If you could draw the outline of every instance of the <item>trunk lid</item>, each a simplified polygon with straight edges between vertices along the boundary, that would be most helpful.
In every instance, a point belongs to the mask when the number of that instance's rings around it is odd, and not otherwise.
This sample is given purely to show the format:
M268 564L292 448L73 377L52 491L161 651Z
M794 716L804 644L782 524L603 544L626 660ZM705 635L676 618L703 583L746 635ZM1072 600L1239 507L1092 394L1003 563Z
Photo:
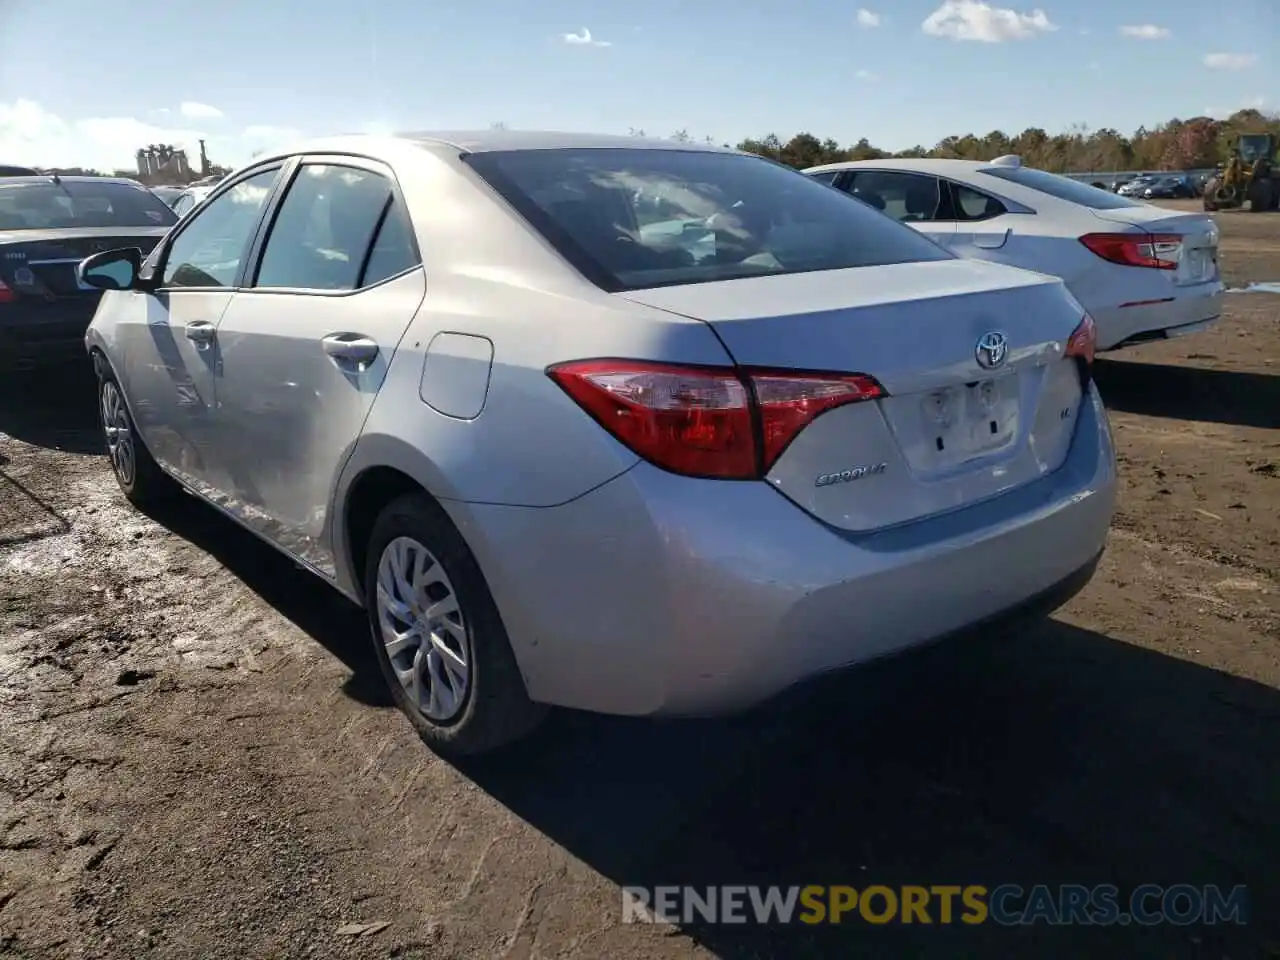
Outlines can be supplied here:
M1219 279L1219 229L1213 218L1207 214L1192 212L1182 213L1150 204L1143 204L1139 206L1092 211L1093 215L1113 229L1111 225L1135 228L1154 235L1175 235L1182 238L1182 245L1175 277L1177 285L1190 285L1214 282Z
M1083 313L1058 279L990 263L960 259L747 279L636 291L616 296L710 323L738 364L765 368L858 373L874 376L888 391L886 398L838 407L814 419L787 447L766 480L822 521L850 531L870 531L953 510L1028 483L1061 466L1069 448L1083 393L1078 367L1062 354ZM985 366L978 361L979 341L991 333L1003 335L1007 350L1001 361Z
M76 267L85 257L103 250L125 247L139 247L145 257L166 234L167 228L139 227L109 227L102 228L0 230L0 279L19 296L27 295L47 300L100 294L98 290L80 286L76 276Z

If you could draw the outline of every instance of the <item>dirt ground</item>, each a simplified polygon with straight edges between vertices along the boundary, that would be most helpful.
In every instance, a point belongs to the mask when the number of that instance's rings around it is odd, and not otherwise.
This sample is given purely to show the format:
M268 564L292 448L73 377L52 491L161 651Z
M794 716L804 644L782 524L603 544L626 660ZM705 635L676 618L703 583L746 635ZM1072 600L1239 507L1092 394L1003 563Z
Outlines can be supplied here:
M1099 361L1098 374L1117 436L1124 490L1108 551L1091 587L1053 618L998 646L944 646L850 674L788 704L729 722L655 724L562 713L515 753L455 768L427 752L385 698L359 613L306 574L191 499L150 518L128 507L111 479L94 426L92 386L81 372L8 384L0 398L0 955L33 958L535 957L626 958L930 956L1280 957L1280 517L1280 295L1236 293L1216 329ZM1248 884L1253 909L1247 926L1130 928L786 927L622 924L620 884L890 884ZM1280 280L1280 215L1222 214L1224 271L1232 284ZM384 929L353 937L343 925L386 921Z

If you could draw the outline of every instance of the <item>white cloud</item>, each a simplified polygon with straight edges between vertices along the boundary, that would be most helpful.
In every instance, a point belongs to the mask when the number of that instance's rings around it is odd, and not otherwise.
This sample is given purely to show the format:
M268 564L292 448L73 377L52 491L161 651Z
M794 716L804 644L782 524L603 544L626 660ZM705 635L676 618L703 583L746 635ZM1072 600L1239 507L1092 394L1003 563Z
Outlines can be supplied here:
M606 47L612 46L611 41L598 40L593 38L589 29L584 26L580 34L574 33L567 33L562 35L562 39L566 44L583 46Z
M875 81L879 79L879 75L867 69L858 69L855 74L856 78L868 81Z
M1225 70L1243 70L1256 64L1258 58L1255 54L1209 53L1202 58L1203 65L1212 69Z
M190 162L195 166L199 159L199 140L204 137L210 161L218 164L235 166L246 162L254 151L272 148L299 138L299 131L262 125L250 126L239 132L212 134L196 128L172 125L161 121L150 122L134 117L95 117L68 119L46 110L32 100L18 100L10 103L0 102L0 156L12 163L44 167L87 167L110 172L116 169L135 169L137 149L152 143L169 143L186 150Z
M1171 36L1171 31L1167 28L1151 24L1144 24L1140 25L1125 25L1118 28L1121 34L1128 37L1141 40L1153 40L1166 39Z
M968 41L992 43L1026 39L1057 29L1042 9L1036 9L1028 13L1021 13L1012 9L995 7L980 0L944 0L941 6L922 22L922 32L933 36L944 37L957 41Z
M224 117L223 112L214 106L197 102L188 101L181 104L180 109L181 113L185 118L198 120L205 119L220 119Z
M1216 119L1225 119L1239 110L1248 109L1262 110L1267 104L1267 99L1260 94L1246 99L1234 107L1212 106L1204 108L1204 115Z
M869 28L875 28L882 25L882 16L870 10L863 8L857 10L856 18L859 25Z

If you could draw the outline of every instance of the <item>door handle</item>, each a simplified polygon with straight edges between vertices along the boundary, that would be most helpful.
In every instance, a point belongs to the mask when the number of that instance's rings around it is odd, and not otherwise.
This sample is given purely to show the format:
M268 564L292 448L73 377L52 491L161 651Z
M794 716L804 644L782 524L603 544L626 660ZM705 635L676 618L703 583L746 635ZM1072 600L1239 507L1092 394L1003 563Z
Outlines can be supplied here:
M185 337L199 345L208 345L214 340L216 333L216 328L214 324L207 321L191 321L185 327Z
M324 337L321 342L323 349L327 355L336 360L346 361L359 364L368 364L376 358L379 352L379 347L376 341L366 336L353 333L336 333Z

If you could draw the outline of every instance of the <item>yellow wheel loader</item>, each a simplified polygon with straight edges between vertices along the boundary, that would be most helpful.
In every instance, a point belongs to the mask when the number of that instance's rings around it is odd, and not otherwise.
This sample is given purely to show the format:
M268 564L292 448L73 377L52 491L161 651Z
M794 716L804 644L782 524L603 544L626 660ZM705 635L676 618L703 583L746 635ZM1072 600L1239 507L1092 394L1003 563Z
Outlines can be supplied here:
M1203 206L1206 211L1240 208L1247 202L1251 211L1258 212L1280 210L1280 161L1276 160L1277 139L1269 134L1240 135L1228 164L1204 185Z

